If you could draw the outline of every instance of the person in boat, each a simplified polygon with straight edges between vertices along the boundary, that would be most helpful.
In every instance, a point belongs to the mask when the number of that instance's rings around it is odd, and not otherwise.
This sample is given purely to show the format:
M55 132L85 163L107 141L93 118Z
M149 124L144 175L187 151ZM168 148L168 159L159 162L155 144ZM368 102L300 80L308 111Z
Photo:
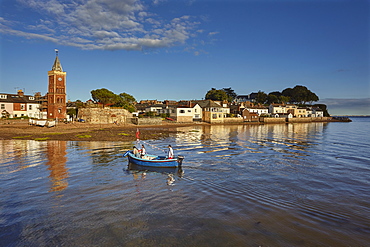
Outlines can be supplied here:
M135 145L133 148L133 153L135 157L140 157L140 152L139 151L136 147Z
M145 156L146 152L145 146L142 144L142 147L140 151L140 157L143 158Z
M173 159L174 157L174 153L171 145L168 145L168 159Z

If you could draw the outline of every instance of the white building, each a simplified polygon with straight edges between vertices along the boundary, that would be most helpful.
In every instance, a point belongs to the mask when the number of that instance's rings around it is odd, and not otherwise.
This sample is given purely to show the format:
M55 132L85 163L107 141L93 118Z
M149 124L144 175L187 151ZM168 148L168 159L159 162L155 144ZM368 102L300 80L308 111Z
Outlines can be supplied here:
M201 121L202 119L202 109L199 104L191 104L188 106L171 106L170 109L170 117L176 119L177 122L186 122Z
M269 110L268 110L270 114L274 114L287 113L287 110L286 105L282 104L272 104L269 106Z
M12 94L0 93L0 109L2 117L8 117L12 118L19 117L42 118L42 114L40 110L41 108L40 104L36 101L34 96L28 95L24 95L23 90L18 90L18 94Z
M251 113L256 113L260 116L263 115L267 115L269 113L269 109L265 107L261 106L248 106L244 109L248 110Z

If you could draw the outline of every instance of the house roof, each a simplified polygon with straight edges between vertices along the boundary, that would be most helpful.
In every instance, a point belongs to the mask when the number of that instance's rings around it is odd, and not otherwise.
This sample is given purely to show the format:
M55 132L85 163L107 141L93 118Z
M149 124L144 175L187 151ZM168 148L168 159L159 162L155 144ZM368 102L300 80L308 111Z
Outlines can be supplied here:
M222 108L223 108L222 106L211 100L202 100L198 101L194 101L195 104L195 102L199 104L201 108L211 107Z
M167 106L164 104L153 104L151 105L147 105L146 108L153 107L157 108L161 107L162 108Z
M286 107L286 105L285 104L281 104L273 103L274 104L270 104L270 106L275 107Z
M24 95L14 94L0 93L0 95L6 95L6 98L4 98L0 97L0 102L5 103L38 103L34 98L34 96L30 95ZM33 100L31 99L29 98L33 98Z
M254 106L248 107L248 106L244 108L249 109L266 109L266 110L269 108L262 106Z

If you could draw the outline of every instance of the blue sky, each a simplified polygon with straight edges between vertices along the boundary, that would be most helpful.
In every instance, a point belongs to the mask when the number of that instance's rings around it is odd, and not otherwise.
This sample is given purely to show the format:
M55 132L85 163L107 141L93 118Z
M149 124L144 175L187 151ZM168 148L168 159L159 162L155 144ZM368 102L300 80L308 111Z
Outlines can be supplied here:
M178 100L202 99L210 88L220 89L230 87L238 94L247 94L261 90L267 93L302 84L319 96L320 102L328 104L330 114L334 115L349 114L370 114L370 77L369 72L370 42L370 2L354 0L200 0L154 0L150 1L116 0L0 0L0 92L15 93L17 89L23 89L27 95L36 92L47 93L47 73L52 67L55 57L54 49L58 49L60 61L67 74L67 98L73 101L78 99L85 101L91 98L90 90L106 88L117 94L124 92L131 94L137 99Z

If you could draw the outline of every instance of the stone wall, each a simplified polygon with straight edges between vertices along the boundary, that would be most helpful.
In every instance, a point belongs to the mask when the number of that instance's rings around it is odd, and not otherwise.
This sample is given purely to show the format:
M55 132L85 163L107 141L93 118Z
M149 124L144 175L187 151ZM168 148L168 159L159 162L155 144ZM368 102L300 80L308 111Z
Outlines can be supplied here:
M232 117L234 118L229 117L231 118L224 118L224 123L243 123L243 118L239 117L241 118L234 117L236 118Z
M78 111L78 118L83 120L88 123L99 124L108 124L112 123L123 124L127 124L128 122L128 118L132 118L132 114L128 111L124 109L98 108L79 108Z
M305 117L303 118L260 118L260 121L266 123L299 123L316 122L326 122L331 120L331 117Z
M135 118L131 118L131 123L135 124L136 125L161 125L162 123L162 119L160 118L141 118L133 117Z
M287 122L292 123L301 123L308 122L312 122L312 118L310 117L304 117L298 118L300 117L296 118L298 117L294 118L287 118Z
M189 123L193 122L193 117L191 116L177 116L177 122L182 123Z
M260 118L260 121L266 123L286 123L286 118Z
M306 117L304 118L289 118L287 122L291 123L295 123L310 122L326 122L331 120L331 117Z
M312 120L314 122L324 122L332 120L332 117L313 117Z

